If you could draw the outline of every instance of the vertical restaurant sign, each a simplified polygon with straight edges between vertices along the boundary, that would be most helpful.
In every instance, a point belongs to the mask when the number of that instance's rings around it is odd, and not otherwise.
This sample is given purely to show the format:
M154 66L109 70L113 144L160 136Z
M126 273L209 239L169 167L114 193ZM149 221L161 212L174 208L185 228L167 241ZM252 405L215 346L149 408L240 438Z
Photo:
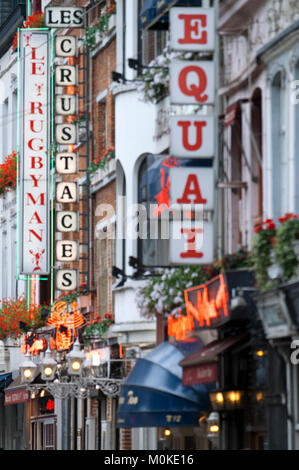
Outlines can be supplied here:
M170 8L170 40L171 46L175 51L197 52L202 54L195 60L181 60L177 59L171 62L169 67L170 77L170 101L172 105L183 105L188 106L196 104L201 108L199 112L195 113L189 107L189 112L182 115L175 114L170 117L170 156L178 158L207 159L212 160L216 153L216 101L217 97L216 86L216 58L215 8L181 7ZM210 161L208 167L196 168L180 168L180 174L173 168L171 174L171 204L180 204L184 215L183 221L173 221L173 236L170 240L169 251L169 264L204 264L212 262L214 257L214 220L215 216L214 199L215 186L214 181L214 172ZM179 232L183 233L183 237L179 238Z
M50 88L50 43L49 32L45 30L33 30L27 29L20 31L20 108L19 133L20 177L20 215L20 255L19 272L23 274L48 274L50 270Z

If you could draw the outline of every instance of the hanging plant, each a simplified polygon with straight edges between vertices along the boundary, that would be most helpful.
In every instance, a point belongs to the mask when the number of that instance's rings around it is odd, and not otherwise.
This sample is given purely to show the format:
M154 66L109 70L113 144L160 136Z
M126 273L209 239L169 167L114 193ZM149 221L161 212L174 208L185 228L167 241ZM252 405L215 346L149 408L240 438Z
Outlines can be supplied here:
M258 287L262 290L273 287L275 283L269 278L267 270L272 263L271 255L273 252L274 247L276 243L276 234L277 230L274 222L272 219L268 219L260 225L254 229L255 235L253 239L252 250L252 258L255 275Z
M28 17L27 21L24 21L23 26L25 28L40 28L44 27L45 23L44 18L44 13L42 12L36 12L29 16ZM13 40L12 49L14 52L17 47L18 43L18 33L16 33Z
M85 32L85 42L88 47L92 50L95 48L97 41L96 37L97 33L99 34L101 39L107 34L109 26L109 21L112 15L116 14L116 4L114 3L109 6L107 6L103 9L100 16L98 20L96 20L94 24L87 28Z
M0 316L0 339L4 339L8 337L17 338L21 336L24 332L24 328L27 330L37 328L43 324L42 315L43 306L35 306L28 308L27 302L24 297L18 297L20 298L9 300L11 299L5 299L1 301Z
M174 59L185 60L195 60L199 58L198 53L186 52L176 52L171 50L169 46L163 49L163 53L150 62L141 74L136 77L135 81L138 93L141 95L141 100L145 102L150 102L156 104L167 96L169 92L169 65Z
M223 272L231 270L246 268L251 268L253 265L253 261L250 254L245 247L241 247L235 254L231 254L225 255L221 260L214 262L215 266L219 269L219 271Z
M1 195L11 190L16 188L17 176L17 153L13 151L11 154L6 157L4 163L0 165L0 195Z
M71 291L67 294L62 294L55 300L54 304L58 302L59 301L63 301L67 303L68 304L70 304L75 301L81 296L87 295L88 292L86 288L86 284L82 284L79 286L79 290L75 290Z
M159 275L151 277L144 286L137 289L136 297L137 305L142 315L150 318L154 315L163 315L167 317L171 315L186 314L184 298L184 290L193 287L200 285L219 274L218 268L214 265L200 266L181 267L168 269L168 268L160 270Z
M108 330L110 326L114 323L114 316L111 312L104 314L104 318L99 315L98 315L92 320L88 322L83 334L83 338L86 343L89 343L92 338L94 338L98 337L103 338L105 334Z
M299 239L299 216L291 213L287 213L284 217L279 218L278 220L281 224L277 231L277 242L275 247L275 251L277 260L283 271L283 280L286 281L290 280L295 273L298 265L297 257L294 251L292 243L297 239Z
M99 169L104 170L112 159L115 159L115 149L114 147L110 147L104 151L102 155L93 160L87 170L90 174L96 173L95 172Z

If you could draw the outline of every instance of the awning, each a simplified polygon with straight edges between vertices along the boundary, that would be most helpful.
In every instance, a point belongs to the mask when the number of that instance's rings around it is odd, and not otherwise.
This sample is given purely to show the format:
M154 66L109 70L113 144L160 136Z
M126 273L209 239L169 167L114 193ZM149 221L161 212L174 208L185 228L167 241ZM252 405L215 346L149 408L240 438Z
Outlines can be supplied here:
M201 6L201 0L144 0L140 10L139 21L139 27L143 29L162 30L167 30L169 27L169 9L173 6Z
M117 427L149 427L172 426L197 426L201 411L210 410L209 390L213 386L199 385L186 387L182 385L182 369L179 363L184 357L203 347L202 342L196 338L191 338L187 340L175 343L162 343L144 358L138 359L134 368L130 373L121 389L117 418Z
M10 405L27 402L29 399L29 392L25 385L22 382L20 374L15 380L10 383L10 385L5 388L5 400L4 405Z
M247 336L246 334L241 335L213 341L202 348L186 357L178 364L183 367L191 366L205 363L210 362L216 359L218 355L224 352L231 347L236 344Z
M152 21L156 16L156 6L157 0L144 0L141 9L139 17L139 27L142 28L146 28Z
M233 125L236 119L238 111L240 108L240 103L239 101L235 103L227 108L225 113L224 120L224 126L227 127Z
M3 374L0 374L0 390L2 390L8 386L11 383L12 379L12 373L7 373Z

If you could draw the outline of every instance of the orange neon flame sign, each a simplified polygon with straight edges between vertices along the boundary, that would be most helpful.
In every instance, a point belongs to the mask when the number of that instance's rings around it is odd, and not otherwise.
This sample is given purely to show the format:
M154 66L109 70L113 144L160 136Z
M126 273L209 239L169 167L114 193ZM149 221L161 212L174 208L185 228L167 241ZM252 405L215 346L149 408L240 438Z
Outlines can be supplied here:
M191 331L195 328L194 319L198 321L200 327L211 326L211 321L223 316L228 318L228 305L229 297L227 287L223 275L218 276L219 286L216 295L213 295L213 299L209 293L209 286L205 284L201 286L185 290L185 298L187 315L182 315L178 318L176 320L172 314L168 319L168 335L174 337L178 340L186 339L187 333ZM188 295L191 291L196 292L196 300L195 305L191 302Z
M68 304L64 301L58 301L53 307L50 315L47 321L47 324L56 328L55 342L53 339L50 343L50 348L60 350L68 350L72 345L77 337L77 329L85 323L85 320L79 309L78 303L75 301L69 304L71 311L72 312L68 312Z
M172 314L168 319L168 336L170 336L175 337L176 341L178 341L183 340L187 338L187 334L188 332L193 330L195 326L194 324L194 320L191 314L187 312L187 315L183 315L177 318L177 320Z

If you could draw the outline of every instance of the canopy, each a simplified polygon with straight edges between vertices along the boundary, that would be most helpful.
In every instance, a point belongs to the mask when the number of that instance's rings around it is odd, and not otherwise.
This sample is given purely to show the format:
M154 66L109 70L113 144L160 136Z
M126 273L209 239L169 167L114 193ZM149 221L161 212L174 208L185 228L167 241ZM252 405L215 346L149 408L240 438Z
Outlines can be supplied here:
M8 386L12 381L12 373L5 373L0 375L0 390L2 390Z
M119 402L117 423L118 427L192 426L197 426L201 411L206 411L210 409L209 390L213 389L216 384L186 386L182 386L182 368L178 363L186 356L203 347L202 342L195 337L184 341L173 343L164 342L143 358L138 359L135 366L127 378L121 389Z

